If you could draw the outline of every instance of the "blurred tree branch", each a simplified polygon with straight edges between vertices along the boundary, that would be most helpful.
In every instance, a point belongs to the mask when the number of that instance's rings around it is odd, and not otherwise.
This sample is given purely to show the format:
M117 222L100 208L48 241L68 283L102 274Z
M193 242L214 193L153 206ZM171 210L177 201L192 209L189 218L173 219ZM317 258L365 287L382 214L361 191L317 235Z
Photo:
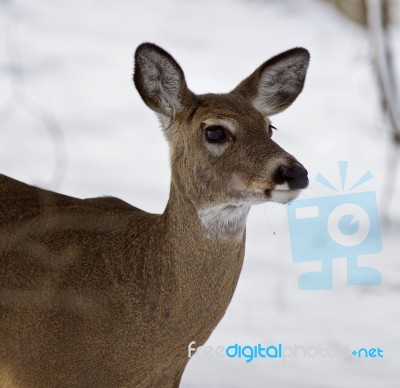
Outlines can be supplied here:
M26 88L25 75L17 32L18 14L13 6L14 0L0 0L5 20L5 29L4 33L6 44L7 66L9 77L11 81L11 94L9 99L0 110L0 131L6 127L14 114L21 110L25 111L30 117L43 125L49 134L52 143L55 163L51 177L49 181L46 185L53 190L59 188L64 179L67 167L67 155L63 133L60 125L52 113L46 108L37 104L29 95Z
M391 11L394 6L393 2L386 0L331 0L342 13L347 17L368 29L370 34L371 54L374 65L378 88L383 111L388 119L391 135L391 146L387 155L387 159L386 176L384 186L384 198L382 202L383 214L384 219L389 219L390 207L394 193L398 161L397 158L400 145L400 102L398 92L398 86L395 68L393 58L393 51L389 31Z
M384 185L383 214L385 219L389 219L390 209L390 205L392 201L395 189L396 175L398 165L397 154L400 144L400 106L395 69L393 63L393 51L390 39L389 30L389 24L387 15L388 11L387 1L377 0L365 0L367 12L367 19L369 31L371 36L370 40L372 48L372 52L380 95L382 107L389 121L391 134L391 146L387 156L386 181Z

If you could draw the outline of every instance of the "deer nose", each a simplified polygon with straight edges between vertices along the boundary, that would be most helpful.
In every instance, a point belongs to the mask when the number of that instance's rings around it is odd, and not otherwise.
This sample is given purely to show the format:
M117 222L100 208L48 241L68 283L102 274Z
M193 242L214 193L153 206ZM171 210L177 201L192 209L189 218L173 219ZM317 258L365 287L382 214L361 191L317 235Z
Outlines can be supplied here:
M290 189L303 189L307 187L309 182L308 177L308 171L304 167L304 166L299 163L290 167L284 166L280 167L280 179L287 183Z

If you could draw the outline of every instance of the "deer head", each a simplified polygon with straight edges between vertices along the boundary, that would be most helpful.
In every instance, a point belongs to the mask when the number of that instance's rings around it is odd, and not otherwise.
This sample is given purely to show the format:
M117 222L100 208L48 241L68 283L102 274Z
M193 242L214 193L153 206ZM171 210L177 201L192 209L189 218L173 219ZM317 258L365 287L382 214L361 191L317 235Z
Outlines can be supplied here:
M250 206L269 201L285 203L296 198L300 190L308 186L307 170L291 155L274 142L270 117L286 109L297 97L302 90L310 57L308 51L302 48L295 48L282 53L266 61L229 93L196 95L188 89L183 71L170 54L154 44L144 43L138 47L135 56L134 83L143 100L158 116L170 148L172 172L172 186L188 201L192 203L204 228L211 237L217 238L241 236Z

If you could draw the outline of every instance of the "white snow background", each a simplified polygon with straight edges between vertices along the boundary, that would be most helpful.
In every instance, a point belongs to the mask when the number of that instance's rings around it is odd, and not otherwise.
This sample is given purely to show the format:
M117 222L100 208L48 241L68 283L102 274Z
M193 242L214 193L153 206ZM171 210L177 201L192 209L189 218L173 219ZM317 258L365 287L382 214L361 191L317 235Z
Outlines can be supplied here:
M0 8L0 172L28 183L40 185L75 197L116 196L149 212L163 212L168 197L170 177L167 146L155 116L142 102L131 81L134 48L144 41L157 43L171 53L183 68L190 88L196 93L229 91L269 57L292 47L303 46L311 52L311 62L304 90L293 106L273 119L275 141L298 158L309 170L312 184L302 195L303 199L333 193L312 180L319 171L338 187L340 180L337 161L349 160L348 183L353 183L368 169L375 177L357 191L376 191L380 209L385 199L383 189L389 140L386 123L381 113L372 67L367 33L321 1L169 0L126 1L84 0L67 1L35 0L1 0ZM294 346L344 346L351 350L361 347L381 347L385 358L361 359L353 357L304 357L302 352L287 360L257 359L248 364L243 360L197 354L189 363L182 380L182 387L303 387L312 388L371 387L394 388L400 386L400 200L400 178L397 173L396 189L389 214L390 222L382 222L383 253L361 257L358 262L375 267L383 275L380 286L346 286L346 259L334 260L334 286L332 291L300 291L296 282L302 273L318 268L318 262L299 264L292 261L285 208L277 203L253 207L248 218L246 257L239 284L227 313L206 345L254 344ZM63 135L54 142L52 132L25 110L18 108L5 124L4 119L15 101L9 60L17 55L9 40L19 43L26 92L30 99L30 109L57 120ZM54 180L55 155L54 144L67 155L67 165ZM400 30L398 24L392 28L397 72L400 76Z

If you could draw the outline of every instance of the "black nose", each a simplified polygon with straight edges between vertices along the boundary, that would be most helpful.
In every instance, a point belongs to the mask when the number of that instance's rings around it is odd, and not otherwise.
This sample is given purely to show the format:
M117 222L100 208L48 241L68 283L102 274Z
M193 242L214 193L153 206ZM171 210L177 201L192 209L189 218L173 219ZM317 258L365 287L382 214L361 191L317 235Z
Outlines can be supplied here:
M300 164L296 164L290 167L284 166L280 167L278 174L278 181L282 181L287 183L290 189L303 189L307 187L309 182L308 177L308 171Z

